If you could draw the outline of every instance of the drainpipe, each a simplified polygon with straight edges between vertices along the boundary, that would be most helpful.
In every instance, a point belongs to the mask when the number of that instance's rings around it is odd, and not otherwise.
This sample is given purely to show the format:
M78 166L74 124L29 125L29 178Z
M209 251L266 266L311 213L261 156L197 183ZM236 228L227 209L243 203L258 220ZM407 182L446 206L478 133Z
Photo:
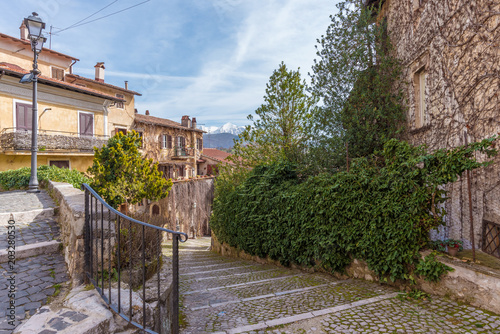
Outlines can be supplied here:
M108 131L108 119L109 109L108 109L112 103L110 100L105 100L103 104L103 111L104 111L103 115L103 119L104 125L103 123L104 134L105 136L109 136Z
M73 74L73 65L79 60L72 60L74 61L70 64L69 71L70 74Z

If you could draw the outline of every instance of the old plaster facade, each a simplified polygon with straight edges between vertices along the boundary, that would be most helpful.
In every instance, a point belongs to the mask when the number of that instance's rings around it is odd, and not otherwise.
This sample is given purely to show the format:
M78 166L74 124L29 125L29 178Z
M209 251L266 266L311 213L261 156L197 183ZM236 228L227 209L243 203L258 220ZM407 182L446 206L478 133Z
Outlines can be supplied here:
M140 94L125 88L118 87L104 83L104 63L96 64L96 79L89 79L73 74L73 66L78 59L44 47L38 58L38 66L41 73L38 86L38 165L54 165L84 171L92 164L94 146L99 147L106 143L108 138L119 129L129 129L133 121L134 113L134 96ZM32 69L33 55L24 23L20 28L20 39L0 33L0 171L30 166L31 151L32 84L19 84L20 78Z
M402 81L407 83L408 119L408 137L412 144L426 144L432 149L457 147L465 144L465 140L472 142L491 137L500 133L500 2L493 0L385 0L379 19L387 19L387 29L393 45L395 56L402 61L403 69ZM476 248L495 245L500 246L500 237L495 233L500 230L500 215L500 157L496 157L492 165L472 173L473 234ZM456 182L448 186L450 199L446 203L446 226L434 237L461 239L467 248L471 247L471 238L468 189L465 174ZM486 158L480 154L476 154L479 161ZM500 256L498 247L495 255Z

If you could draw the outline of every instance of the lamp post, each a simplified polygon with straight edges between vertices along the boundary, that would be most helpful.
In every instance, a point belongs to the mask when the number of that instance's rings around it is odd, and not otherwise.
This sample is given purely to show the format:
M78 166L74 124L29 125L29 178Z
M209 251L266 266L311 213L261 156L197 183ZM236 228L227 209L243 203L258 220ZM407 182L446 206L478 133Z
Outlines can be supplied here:
M37 153L38 149L37 138L38 123L37 106L37 82L39 73L37 61L38 55L42 50L43 44L46 40L41 31L45 28L45 23L39 18L37 13L33 12L32 15L24 19L24 23L28 28L31 45L34 54L33 69L29 74L24 75L20 82L25 83L33 82L32 113L32 132L31 155L31 174L29 182L28 192L32 193L36 193L40 191L38 188L37 169Z

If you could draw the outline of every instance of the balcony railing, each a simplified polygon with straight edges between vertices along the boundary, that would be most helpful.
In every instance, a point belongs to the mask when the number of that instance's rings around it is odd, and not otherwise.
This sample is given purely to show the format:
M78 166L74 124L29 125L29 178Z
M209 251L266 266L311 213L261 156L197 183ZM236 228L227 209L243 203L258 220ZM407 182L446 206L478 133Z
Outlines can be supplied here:
M189 158L194 157L195 152L194 148L178 147L174 147L174 153L173 157L182 159L183 158Z
M107 143L109 136L100 135L86 136L81 135L75 132L70 132L47 130L38 130L38 152L49 151L66 151L93 152L94 147L101 147ZM0 133L0 150L6 150L23 151L31 149L31 131L21 130L13 128L4 128Z

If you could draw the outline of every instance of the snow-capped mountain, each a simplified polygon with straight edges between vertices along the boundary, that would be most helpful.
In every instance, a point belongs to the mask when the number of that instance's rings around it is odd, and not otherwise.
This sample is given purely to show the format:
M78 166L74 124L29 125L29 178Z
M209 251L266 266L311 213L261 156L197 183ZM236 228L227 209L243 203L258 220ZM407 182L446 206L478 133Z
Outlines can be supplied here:
M231 134L236 135L240 134L245 128L244 126L238 126L231 123L227 123L220 127L212 126L205 127L207 126L200 125L199 128L204 131L205 131L209 134L214 134L227 133Z

